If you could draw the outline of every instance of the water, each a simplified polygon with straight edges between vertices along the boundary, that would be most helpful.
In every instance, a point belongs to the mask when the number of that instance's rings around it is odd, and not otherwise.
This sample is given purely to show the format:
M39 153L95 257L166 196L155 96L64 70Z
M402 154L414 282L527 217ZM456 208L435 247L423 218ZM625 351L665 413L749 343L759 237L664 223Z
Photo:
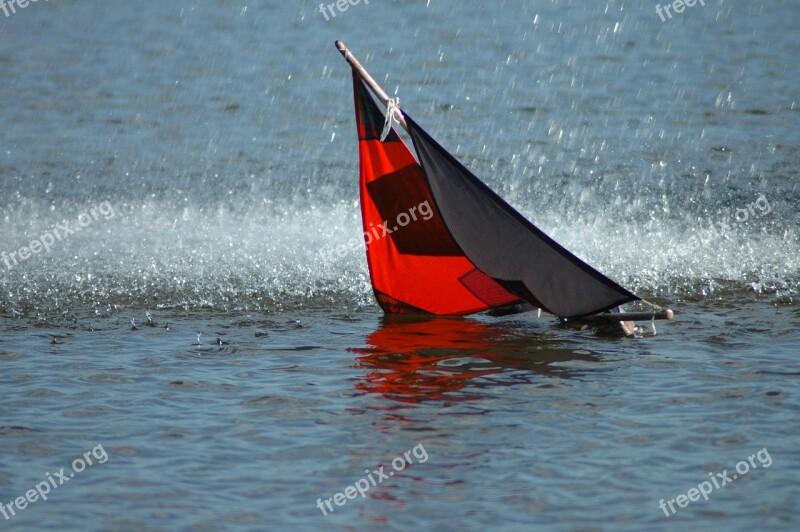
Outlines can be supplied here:
M613 2L362 2L326 21L315 2L87 2L38 2L0 19L0 140L0 278L0 450L0 502L7 504L78 459L95 463L1 523L17 530L58 526L74 529L531 529L666 529L673 526L790 529L798 527L798 333L800 113L800 36L793 27L800 8L796 1L744 4L718 0L689 8L662 23L652 4ZM425 321L384 319L372 297L362 249L331 254L359 234L356 145L349 74L332 41L341 37L412 116L503 196L568 248L638 294L678 310L676 322L659 324L659 335L627 341L555 327L552 319L530 315ZM323 516L324 501L413 448L412 465ZM748 472L667 518L658 503L676 498L753 455ZM49 245L23 260L18 253L35 239Z

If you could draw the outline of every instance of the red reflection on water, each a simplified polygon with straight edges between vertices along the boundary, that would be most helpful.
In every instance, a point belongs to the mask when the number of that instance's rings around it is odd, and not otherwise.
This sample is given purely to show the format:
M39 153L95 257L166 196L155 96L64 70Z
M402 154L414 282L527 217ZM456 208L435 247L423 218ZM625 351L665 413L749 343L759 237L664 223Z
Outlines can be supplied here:
M478 398L475 394L457 393L474 379L500 373L506 369L509 361L497 351L504 348L503 329L469 319L385 317L382 326L367 337L368 347L349 350L361 355L357 361L359 366L370 370L356 386L358 390L380 394L398 401L417 403L426 400L439 400L462 401ZM521 361L517 360L511 365L518 365Z

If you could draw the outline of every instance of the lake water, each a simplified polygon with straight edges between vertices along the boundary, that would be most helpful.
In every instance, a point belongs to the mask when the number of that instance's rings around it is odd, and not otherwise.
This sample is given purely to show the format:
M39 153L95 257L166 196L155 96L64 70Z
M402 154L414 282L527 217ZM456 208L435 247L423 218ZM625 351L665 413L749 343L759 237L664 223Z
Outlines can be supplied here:
M799 527L800 315L800 42L798 2L709 1L660 17L653 2L555 0L519 2L373 1L319 9L319 2L117 2L52 0L0 15L0 280L0 504L0 527L23 530L59 527L79 530L186 529L668 530L674 527L789 530ZM676 321L658 324L658 335L627 340L556 327L554 318L532 314L435 320L385 319L373 299L363 249L335 252L360 234L355 130L349 69L332 44L340 37L422 126L537 225L599 270L646 298L676 309Z

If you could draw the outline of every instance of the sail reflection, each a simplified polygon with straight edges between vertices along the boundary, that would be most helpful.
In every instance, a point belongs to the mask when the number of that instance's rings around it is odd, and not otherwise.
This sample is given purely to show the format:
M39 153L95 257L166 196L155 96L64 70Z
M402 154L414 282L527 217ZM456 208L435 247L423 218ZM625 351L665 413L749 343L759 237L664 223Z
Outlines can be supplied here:
M568 379L574 373L558 363L578 360L590 362L601 362L597 354L555 346L554 341L513 324L489 324L469 319L412 317L395 315L385 315L378 329L366 338L367 347L349 349L360 355L357 360L358 366L367 370L362 380L355 385L358 390L380 394L396 401L417 403L428 400L462 401L479 399L484 396L482 390L488 387L540 382L542 375Z

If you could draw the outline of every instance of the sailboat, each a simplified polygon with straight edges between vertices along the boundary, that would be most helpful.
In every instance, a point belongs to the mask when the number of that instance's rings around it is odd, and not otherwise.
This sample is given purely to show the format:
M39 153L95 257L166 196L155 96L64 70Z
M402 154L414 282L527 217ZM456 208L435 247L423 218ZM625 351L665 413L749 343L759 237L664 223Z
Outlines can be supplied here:
M634 335L636 320L672 319L673 311L650 304L652 311L632 313L622 311L621 305L644 300L590 266L539 229L480 180L401 109L397 100L391 99L340 40L334 44L351 66L360 162L360 200L367 259L374 295L386 314L457 316L485 312L500 314L537 309L557 316L562 323L579 326L611 326L626 335ZM410 136L416 158L393 124L398 123Z

